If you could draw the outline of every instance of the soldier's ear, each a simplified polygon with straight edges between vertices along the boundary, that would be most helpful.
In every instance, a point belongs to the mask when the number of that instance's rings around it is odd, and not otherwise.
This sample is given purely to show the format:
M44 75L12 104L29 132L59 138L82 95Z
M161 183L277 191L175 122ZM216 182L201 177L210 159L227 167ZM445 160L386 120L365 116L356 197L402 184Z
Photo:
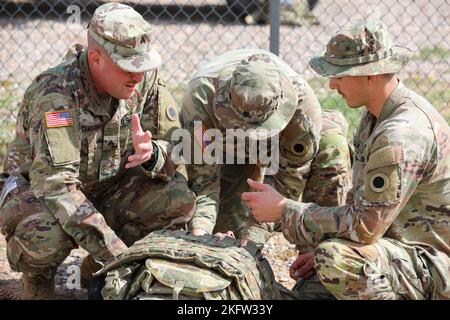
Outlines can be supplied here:
M89 62L95 64L99 64L101 59L101 52L99 50L95 50L89 50L88 52Z

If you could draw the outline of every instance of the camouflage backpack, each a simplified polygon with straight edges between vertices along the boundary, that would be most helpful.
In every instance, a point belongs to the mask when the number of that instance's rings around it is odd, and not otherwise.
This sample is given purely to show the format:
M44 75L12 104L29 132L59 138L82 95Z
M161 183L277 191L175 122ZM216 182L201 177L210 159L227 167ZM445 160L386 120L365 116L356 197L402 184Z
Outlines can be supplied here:
M245 247L241 247L240 241L229 237L222 239L212 235L200 236L194 236L184 231L169 231L165 230L151 233L134 244L121 254L109 261L95 276L106 275L105 281L101 291L103 299L111 300L124 299L152 300L167 299L195 299L242 300L281 299L291 295L291 292L277 283L268 261L261 255L260 251L254 244L249 242Z

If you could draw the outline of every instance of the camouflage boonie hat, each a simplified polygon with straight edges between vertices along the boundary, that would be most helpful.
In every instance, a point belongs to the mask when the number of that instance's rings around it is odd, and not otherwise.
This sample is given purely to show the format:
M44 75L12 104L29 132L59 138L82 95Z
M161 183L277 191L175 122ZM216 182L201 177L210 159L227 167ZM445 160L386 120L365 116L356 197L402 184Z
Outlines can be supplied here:
M219 85L216 100L213 107L216 116L227 130L239 128L245 130L252 129L256 130L249 135L250 139L266 139L279 133L271 130L283 130L289 122L296 110L298 100L296 91L289 79L281 73L270 57L264 54L255 54L239 63L230 76L229 72L219 75Z
M122 69L126 71L135 73L142 72L154 69L161 64L161 57L154 49L150 47L150 34L151 30L150 26L139 13L129 6L118 3L107 3L97 8L94 13L93 17L88 26L88 32L93 39L107 51L114 62Z
M344 28L331 38L327 45L327 52L322 56L317 56L312 58L309 63L313 70L322 76L327 77L360 76L394 73L399 72L402 66L406 64L412 51L407 48L394 45L386 26L381 21L360 21L352 25Z

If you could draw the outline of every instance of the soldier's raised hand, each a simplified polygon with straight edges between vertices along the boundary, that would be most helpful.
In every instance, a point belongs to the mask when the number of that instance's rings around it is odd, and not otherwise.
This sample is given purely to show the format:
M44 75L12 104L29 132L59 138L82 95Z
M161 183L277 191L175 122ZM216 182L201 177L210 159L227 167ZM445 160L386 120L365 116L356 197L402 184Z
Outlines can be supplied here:
M132 140L135 152L134 154L128 157L128 162L125 166L126 169L131 168L140 165L145 162L151 159L152 153L153 152L152 135L148 130L144 132L141 126L140 121L138 114L132 114Z

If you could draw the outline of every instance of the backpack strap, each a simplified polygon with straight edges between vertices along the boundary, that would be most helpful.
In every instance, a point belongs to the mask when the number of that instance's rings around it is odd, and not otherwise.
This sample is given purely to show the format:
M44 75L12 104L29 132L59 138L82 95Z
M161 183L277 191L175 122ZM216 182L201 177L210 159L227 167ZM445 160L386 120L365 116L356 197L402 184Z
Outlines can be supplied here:
M186 282L185 280L176 280L175 284L173 288L173 294L172 296L173 300L179 300L179 294L184 287Z

